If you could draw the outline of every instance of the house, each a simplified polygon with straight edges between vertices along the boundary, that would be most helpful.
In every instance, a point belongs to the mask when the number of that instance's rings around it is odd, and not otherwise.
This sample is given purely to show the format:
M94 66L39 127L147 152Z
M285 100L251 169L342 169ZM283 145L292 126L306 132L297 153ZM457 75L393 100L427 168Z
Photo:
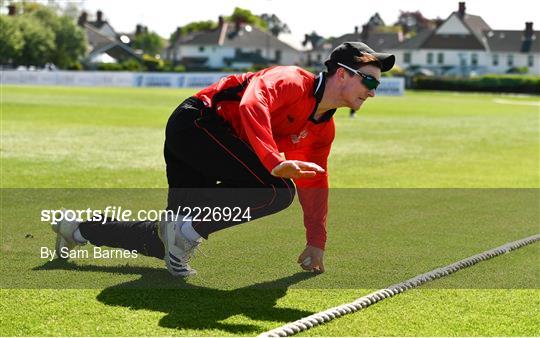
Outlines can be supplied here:
M225 22L220 16L217 29L189 33L184 36L179 35L177 39L166 49L165 58L175 64L182 64L189 70L201 70L229 68L234 69L243 69L258 66L263 67L276 64L287 65L300 64L302 55L299 51L278 39L271 34L249 24L238 22L233 23Z
M324 62L330 54L332 50L342 43L349 41L361 41L365 43L375 50L380 51L388 50L403 42L403 35L399 32L380 32L375 25L369 23L362 26L362 31L359 31L359 27L355 25L353 33L346 34L336 38L318 40L314 42L310 41L313 48L305 52L306 56L306 65L312 67L319 68L323 68ZM377 13L370 21L371 23L374 17L382 21ZM306 35L306 39L310 38Z
M303 43L304 47L309 44L311 48L305 51L304 65L310 67L322 69L324 66L324 62L331 52L333 48L333 45L331 39L326 39L319 35L313 32L309 35L306 34Z
M88 21L88 12L82 12L77 21L78 25L82 27L85 31L88 43L88 53L83 62L87 64L110 63L114 63L123 61L134 58L141 61L141 56L120 39L125 37L116 33L113 27L107 21L103 19L103 15L102 11L97 11L95 21Z
M465 2L459 2L458 11L454 12L435 29L424 31L394 47L386 50L396 55L396 63L403 68L413 69L422 69L440 75L458 75L467 76L473 74L500 73L506 73L514 71L518 68L526 68L529 74L540 74L540 31L533 31L533 22L527 22L523 31L501 30L494 30L479 16L466 13Z
M489 51L486 56L486 61L489 71L495 73L501 73L508 72L508 70L517 67L527 67L529 73L533 74L540 75L540 31L533 31L533 22L526 22L524 31L500 30L492 30L483 32L483 36L489 47Z

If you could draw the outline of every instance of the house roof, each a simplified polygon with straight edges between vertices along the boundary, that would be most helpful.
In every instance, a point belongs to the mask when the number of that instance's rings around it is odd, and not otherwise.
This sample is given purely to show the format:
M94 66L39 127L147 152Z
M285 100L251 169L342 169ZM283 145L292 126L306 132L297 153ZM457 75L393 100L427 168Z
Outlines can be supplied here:
M433 34L424 41L419 48L424 49L439 49L480 50L484 50L486 49L485 45L474 36L472 35L443 34L442 34Z
M101 53L105 53L109 54L117 59L123 59L131 57L140 58L140 56L136 54L134 50L129 47L121 42L102 33L91 24L85 23L84 26L86 33L88 42L92 49L86 58L89 59L96 55Z
M375 50L386 50L390 49L401 50L428 49L451 49L484 50L514 52L529 52L536 53L540 52L540 31L534 31L531 39L526 39L524 31L492 30L490 26L485 22L481 16L466 13L462 16L457 12L452 12L445 22L449 20L453 17L457 17L463 24L470 33L469 35L455 34L438 34L436 29L420 31L413 37L400 42L398 33L380 33L370 32L367 39L362 39L362 33L346 34L337 38L333 38L326 40L326 44L322 43L311 51L328 51L345 41L362 41L366 43ZM331 43L331 49L327 44Z
M315 47L307 51L312 52L330 52L333 48L334 44L334 40L337 38L328 38L330 39L325 39L317 44Z
M478 41L482 42L483 32L491 29L491 27L484 21L482 17L476 15L466 14L461 18L456 11L454 12L471 32L475 37Z
M525 37L524 31L508 30L491 30L483 32L484 37L491 51L500 52L512 52L535 53L540 53L540 31L533 31L530 40Z
M99 19L99 13L97 14L98 18L96 20L90 21L85 21L84 23L88 24L94 27L99 30L106 26L112 30L114 33L115 31L113 27L108 21L108 20Z
M196 32L179 38L175 43L174 46L185 45L215 45L239 48L241 47L281 49L285 50L296 51L296 49L275 37L271 34L251 25L243 24L239 25L238 30L236 25L226 22L220 27L213 30Z
M108 22L106 20L102 20L100 21L97 20L93 21L88 21L85 23L89 24L98 29L101 29L106 23L108 26Z
M90 52L86 58L86 60L90 60L96 56L104 53L109 55L115 59L120 61L132 58L139 59L140 61L140 56L138 55L130 48L121 43L112 43L108 45L103 45L98 48L96 48Z
M135 40L136 36L135 32L117 32L116 34L116 38L119 39L123 36L127 36L130 40L130 42L133 42Z
M415 48L426 49L458 49L479 50L483 50L487 49L487 45L483 39L483 31L491 29L487 23L479 16L465 13L462 17L458 12L454 12L444 21L446 22L452 18L458 18L460 21L470 33L469 35L457 34L443 34L437 33L437 29L433 30L429 36L420 44Z
M399 44L393 47L392 49L402 50L419 49L425 42L433 33L434 30L422 30L424 31L417 32L417 34L410 38L404 40Z
M106 26L112 31L114 36L118 36L116 32L110 23L106 20L100 20L102 21L97 20L95 21L86 21L85 24L95 28L96 30L100 31Z
M101 45L108 44L118 41L109 36L102 33L93 25L87 22L84 26L86 32L88 43L94 48L95 48Z
M415 37L406 40L394 48L400 50L423 49L447 49L488 50L502 52L540 53L540 31L534 31L530 39L525 38L525 31L511 30L492 30L488 24L479 16L467 14L462 18L455 11L447 20L455 14L472 34L468 35L448 34L436 34L436 30L426 31L418 33Z

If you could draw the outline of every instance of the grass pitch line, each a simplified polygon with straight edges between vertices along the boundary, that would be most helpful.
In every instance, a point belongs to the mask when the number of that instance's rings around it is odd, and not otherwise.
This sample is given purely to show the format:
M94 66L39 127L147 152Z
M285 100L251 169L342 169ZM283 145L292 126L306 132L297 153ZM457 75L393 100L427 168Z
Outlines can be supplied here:
M521 101L511 100L497 99L492 100L496 103L501 104L520 105L536 106L540 106L540 101Z
M414 277L405 281L374 292L357 299L351 303L345 304L323 311L284 325L278 328L262 333L257 337L281 337L290 336L300 332L348 314L356 312L385 299L419 286L428 282L451 274L461 269L463 269L489 259L512 251L540 240L540 234L536 234L480 253L451 264Z

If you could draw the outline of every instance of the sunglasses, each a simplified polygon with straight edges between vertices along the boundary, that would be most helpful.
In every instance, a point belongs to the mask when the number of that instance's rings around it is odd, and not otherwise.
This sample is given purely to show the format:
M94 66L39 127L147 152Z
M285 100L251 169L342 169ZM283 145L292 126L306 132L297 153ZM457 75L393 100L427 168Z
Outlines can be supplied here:
M337 64L360 76L362 79L362 83L366 86L368 90L376 90L379 85L380 85L380 81L379 81L374 77L373 76L361 73L354 69L348 66L338 62Z

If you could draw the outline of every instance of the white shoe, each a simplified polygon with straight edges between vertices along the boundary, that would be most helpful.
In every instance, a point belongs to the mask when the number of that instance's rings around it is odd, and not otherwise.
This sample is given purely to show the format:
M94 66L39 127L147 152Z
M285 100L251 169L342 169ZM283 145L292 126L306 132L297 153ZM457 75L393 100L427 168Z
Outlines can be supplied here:
M196 274L196 270L191 268L189 264L190 257L192 256L196 248L200 245L201 241L192 241L187 239L180 231L181 223L166 221L159 222L159 235L164 245L164 258L168 271L174 276L180 276L184 277L194 275Z
M65 219L65 210L62 210L63 217L61 221L56 224L52 224L52 230L57 234L55 246L56 254L57 258L62 259L67 259L68 252L77 246L87 244L85 243L81 243L75 240L73 234L78 228L80 223L75 221L69 221Z

